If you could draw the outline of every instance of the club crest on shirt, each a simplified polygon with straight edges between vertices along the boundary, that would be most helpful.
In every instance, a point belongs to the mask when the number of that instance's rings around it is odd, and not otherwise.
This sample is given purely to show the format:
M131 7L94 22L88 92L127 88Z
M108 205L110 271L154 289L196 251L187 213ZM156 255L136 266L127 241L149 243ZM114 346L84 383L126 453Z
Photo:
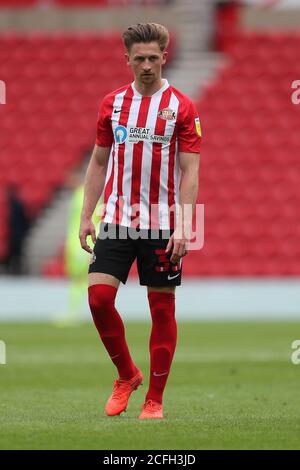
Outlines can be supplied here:
M174 111L170 108L163 108L165 109L161 109L158 113L158 117L165 120L175 120L176 118L176 112Z

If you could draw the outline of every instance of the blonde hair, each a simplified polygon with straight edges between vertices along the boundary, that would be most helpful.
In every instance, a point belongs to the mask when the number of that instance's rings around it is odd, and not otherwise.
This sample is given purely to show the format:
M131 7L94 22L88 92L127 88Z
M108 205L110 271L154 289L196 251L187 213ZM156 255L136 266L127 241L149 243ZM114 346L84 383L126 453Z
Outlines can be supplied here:
M165 51L169 43L169 33L166 27L162 25L155 23L140 23L131 26L122 34L123 41L126 48L129 52L134 43L148 43L154 41L158 43L161 51Z

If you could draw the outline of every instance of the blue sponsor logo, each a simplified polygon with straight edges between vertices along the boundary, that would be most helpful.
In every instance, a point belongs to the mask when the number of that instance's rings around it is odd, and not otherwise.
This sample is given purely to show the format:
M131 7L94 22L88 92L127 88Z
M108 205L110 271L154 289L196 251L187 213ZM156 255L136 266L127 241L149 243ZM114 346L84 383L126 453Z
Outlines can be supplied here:
M128 134L127 130L124 126L120 125L118 126L117 126L114 132L115 139L116 143L121 144L125 142L127 138Z

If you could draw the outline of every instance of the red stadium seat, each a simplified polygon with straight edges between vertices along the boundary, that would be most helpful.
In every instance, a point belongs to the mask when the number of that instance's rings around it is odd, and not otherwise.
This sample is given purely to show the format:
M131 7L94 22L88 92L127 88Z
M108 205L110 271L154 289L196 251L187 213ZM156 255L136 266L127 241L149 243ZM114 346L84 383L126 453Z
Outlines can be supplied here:
M293 106L287 94L292 82L298 75L298 62L294 60L300 47L300 37L296 34L255 34L241 35L236 45L232 50L232 63L221 72L218 80L207 89L197 105L205 129L200 178L201 201L205 203L205 232L207 240L202 251L193 253L193 257L185 259L185 274L247 276L300 275L300 228L299 219L300 193L300 159L299 106Z
M131 80L131 75L124 61L119 61L124 52L120 34L73 34L55 33L51 35L37 33L30 35L16 34L6 34L1 37L0 47L1 79L9 83L9 98L5 108L0 106L0 140L1 144L0 165L0 182L3 187L10 182L20 185L24 201L32 217L37 216L42 208L48 204L56 188L64 183L71 169L82 162L94 144L95 140L97 114L100 101L105 94ZM5 250L5 239L0 232L0 259ZM18 5L18 0L0 0L0 5L8 4L14 6ZM75 3L85 5L95 3L99 6L104 2L89 0ZM37 2L33 0L20 0L19 5L29 6ZM5 223L3 208L0 203L0 218ZM61 1L60 4L76 4L73 2Z

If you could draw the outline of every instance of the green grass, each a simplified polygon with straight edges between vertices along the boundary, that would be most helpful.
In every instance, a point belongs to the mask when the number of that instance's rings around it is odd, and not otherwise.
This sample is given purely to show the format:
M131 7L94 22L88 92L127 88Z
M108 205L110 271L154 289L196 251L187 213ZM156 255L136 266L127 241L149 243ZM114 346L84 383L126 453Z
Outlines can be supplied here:
M144 385L132 395L127 412L119 417L109 418L104 415L104 405L111 391L115 371L99 341L93 325L85 324L77 327L60 329L46 324L0 324L0 338L7 344L7 365L0 365L0 449L231 449L300 449L300 367L291 363L291 341L300 338L300 323L247 323L188 323L179 325L178 345L164 400L164 412L166 419L162 421L139 421L137 417L147 389L148 379L148 337L151 325L128 323L127 336L133 356L145 375Z

